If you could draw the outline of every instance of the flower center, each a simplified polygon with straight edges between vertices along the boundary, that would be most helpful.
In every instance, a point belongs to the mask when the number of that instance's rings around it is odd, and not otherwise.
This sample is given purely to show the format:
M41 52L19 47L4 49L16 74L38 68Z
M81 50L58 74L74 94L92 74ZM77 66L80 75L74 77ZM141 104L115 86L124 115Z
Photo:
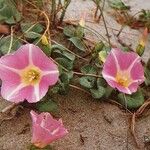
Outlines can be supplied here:
M34 85L38 83L39 83L39 82L41 78L41 71L36 67L28 67L26 68L22 71L21 76L22 82L28 85Z
M129 74L128 74L124 72L118 72L116 76L116 80L118 84L124 87L128 87L129 86L131 82L131 78L130 78Z

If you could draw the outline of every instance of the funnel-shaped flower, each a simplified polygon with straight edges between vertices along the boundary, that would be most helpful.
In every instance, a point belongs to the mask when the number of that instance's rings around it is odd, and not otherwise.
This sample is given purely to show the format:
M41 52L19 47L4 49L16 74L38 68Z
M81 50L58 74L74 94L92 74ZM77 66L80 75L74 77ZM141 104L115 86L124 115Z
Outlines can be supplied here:
M68 133L67 129L63 126L62 120L60 118L58 121L54 119L53 118L50 114L46 112L46 113L37 114L33 111L30 112L32 119L32 140L31 142L36 146L40 148L43 148L52 142L63 137Z
M124 52L119 49L112 49L110 53L107 58L103 68L102 74L104 78L111 87L116 88L121 92L128 94L132 94L132 93L137 91L138 86L144 81L144 72L143 67L140 61L141 59L136 53L132 52Z
M33 103L39 101L47 92L50 85L54 85L58 80L59 73L58 70L57 65L49 58L44 54L40 48L32 44L28 44L21 46L17 51L12 54L6 55L0 58L0 78L2 81L1 94L3 98L9 101L17 103L25 100L25 98L28 102Z

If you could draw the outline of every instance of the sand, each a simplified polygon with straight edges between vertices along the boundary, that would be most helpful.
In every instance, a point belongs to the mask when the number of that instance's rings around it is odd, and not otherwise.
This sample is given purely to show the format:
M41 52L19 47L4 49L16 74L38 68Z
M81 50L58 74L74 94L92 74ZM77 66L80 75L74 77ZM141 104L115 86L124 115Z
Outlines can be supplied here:
M97 101L93 99L88 95L84 93L77 90L71 89L68 95L62 96L56 95L54 99L58 102L60 110L60 118L61 116L65 125L69 129L69 134L63 139L53 143L52 145L54 146L56 150L128 150L137 150L137 148L132 136L131 136L129 128L131 120L131 116L117 106L107 102L103 102ZM0 126L0 150L27 150L27 146L30 145L31 135L30 127L31 125L31 119L29 114L30 110L26 108L20 110L18 114L13 119L4 121ZM79 19L83 11L88 11L87 20L94 20L92 15L94 8L94 4L89 0L73 0L67 12L66 20L71 19L75 20ZM144 137L150 137L150 116L148 111L143 117L137 120L136 127L136 133L138 141L141 146L141 150L150 150L150 146L148 149L148 143L145 147L144 141ZM125 27L124 31L130 33L137 34L137 36L130 36L126 33L122 33L121 37L127 44L131 43L133 48L135 48L139 38L141 31L134 30L129 28L130 27ZM144 3L140 0L126 0L125 2L131 6L133 11L137 11L143 8L150 8L149 0L145 0ZM118 29L121 27L111 16L107 15L108 10L106 8L105 15L108 26ZM105 35L105 30L101 22L97 24L88 22L86 24L94 29L101 34ZM1 98L0 103L0 110L1 110L10 104ZM146 61L150 55L149 51L150 45L146 46L146 51L143 58ZM86 36L93 40L99 40L92 33L87 32ZM115 38L111 29L109 29L109 33L112 35L111 40L116 44L118 44ZM128 138L128 146L127 143L127 136Z
M128 150L137 150L135 143L130 133L129 129L131 118L128 113L127 115L122 108L121 110L118 106L104 102L96 101L86 94L82 92L75 90L71 90L68 95L64 96L59 96L59 95L55 97L59 105L60 111L60 117L62 118L65 125L69 129L69 134L65 138L51 144L54 146L56 150L126 150L127 144L127 130L128 132ZM27 146L30 145L30 141L31 137L30 129L31 121L28 109L22 109L18 115L11 120L5 121L1 124L0 129L0 150L27 150ZM136 128L138 140L144 150L144 136L150 136L150 116L148 115L149 111L146 115L139 120L137 122Z

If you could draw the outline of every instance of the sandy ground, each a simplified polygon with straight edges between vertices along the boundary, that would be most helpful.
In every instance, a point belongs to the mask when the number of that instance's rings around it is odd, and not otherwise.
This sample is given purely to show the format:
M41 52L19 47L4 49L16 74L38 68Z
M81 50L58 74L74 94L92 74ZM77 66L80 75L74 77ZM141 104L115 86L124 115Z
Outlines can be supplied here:
M56 150L127 150L127 131L128 133L128 150L138 150L135 145L134 141L130 133L129 128L130 122L130 118L129 114L127 114L122 110L116 106L111 104L93 100L91 97L84 93L75 90L71 90L67 96L56 96L55 98L59 104L60 109L60 113L65 125L68 129L70 133L63 139L53 143ZM30 129L31 120L29 114L29 109L23 109L18 116L11 120L5 121L1 124L0 129L0 150L26 150L28 145L30 144L30 140L31 136ZM138 140L141 145L143 150L144 150L144 136L150 136L150 115L145 115L142 119L137 121L136 128Z
M126 114L123 110L114 105L105 102L101 103L93 100L90 96L75 90L71 90L67 96L59 96L59 95L55 98L59 105L60 109L60 113L65 125L68 129L70 133L63 139L53 143L56 150L128 150L137 150L135 143L129 131L131 116ZM27 147L30 143L31 134L30 131L31 120L29 114L29 109L23 109L16 117L11 120L4 121L0 126L0 150L27 150ZM94 4L89 0L73 0L68 10L66 20L70 19L74 20L79 18L84 11L88 11L87 20L93 20L93 16ZM137 121L136 127L137 135L138 140L141 146L141 150L150 150L150 147L144 147L144 136L150 137L150 116L148 111L147 114ZM131 36L130 33L138 35L141 33L136 30L131 30L128 26L123 30L127 33L122 33L121 36L122 39L129 44L131 43L134 49L139 37L140 36ZM127 4L129 4L132 8L132 12L137 11L143 8L147 9L150 8L150 4L149 0L141 1L143 0L126 0ZM105 30L101 21L99 24L87 22L86 24L94 29L101 34L105 35ZM107 8L105 14L107 21L107 26L115 28L119 30L121 26L117 24L115 20L107 14ZM0 99L0 110L2 110L5 106L10 105L5 101ZM148 45L146 51L144 55L144 60L147 60L150 55L149 51L150 45ZM86 36L93 40L98 40L95 36L88 32ZM111 40L117 44L115 37L113 35L112 29L109 29L109 33L112 35ZM128 146L127 143L127 131L128 133Z

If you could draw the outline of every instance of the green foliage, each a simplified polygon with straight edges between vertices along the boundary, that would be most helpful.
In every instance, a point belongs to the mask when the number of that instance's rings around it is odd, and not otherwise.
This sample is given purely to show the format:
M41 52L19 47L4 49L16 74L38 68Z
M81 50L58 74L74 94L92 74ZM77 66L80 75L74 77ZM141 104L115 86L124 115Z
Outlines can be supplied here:
M31 39L35 39L41 37L41 34L39 33L42 33L44 29L44 28L41 24L37 23L39 24L26 23L22 23L21 25L21 29L24 34L25 37Z
M100 62L104 63L107 57L108 53L105 51L103 50L99 52L99 58Z
M52 45L51 50L51 56L56 60L59 65L67 69L67 70L71 70L73 69L73 65L75 60L75 56L71 53L66 50L65 47L64 47L60 45Z
M53 148L49 145L43 148L39 148L33 145L32 145L28 148L31 150L53 150Z
M139 16L141 21L145 22L150 21L150 10L144 10L144 8L141 12L140 16Z
M68 60L69 59L59 57L55 59L56 62L63 67L68 70L72 70L73 68L73 62Z
M94 87L96 79L95 77L88 76L84 76L79 79L80 85L81 85L86 88L91 89L93 87Z
M41 112L45 112L56 113L58 112L58 107L56 103L57 102L55 102L52 100L47 96L44 98L43 99L43 100L37 103L36 104L36 109Z
M85 74L96 74L97 72L97 71L96 67L95 67L91 65L86 65L82 67L81 68L81 72Z
M62 72L59 78L59 80L57 84L49 91L53 93L58 93L64 95L68 93L69 88L69 84L70 82L73 77L73 72Z
M110 96L114 89L109 86L103 78L99 78L98 77L96 86L98 90L103 88L106 90L102 90L101 94L102 93L104 94L102 96L106 98L108 98Z
M145 66L144 70L145 74L145 79L146 77L145 82L145 83L148 87L150 84L150 59L149 59L146 66Z
M97 42L96 44L95 42L94 51L94 52L99 53L104 47L105 46L103 42Z
M76 31L75 27L71 26L65 26L63 31L64 35L66 35L68 37L74 37L75 35L75 29Z
M102 42L99 42L95 43L95 44L92 55L94 57L92 58L96 60L96 58L97 58L99 62L105 59L101 59L105 57L106 57L109 52L110 52L111 49L112 48L106 45Z
M100 86L99 85L98 89L90 89L90 93L91 92L93 98L98 99L99 99L105 95L106 91L104 87Z
M82 67L81 68L81 72L86 75L80 78L79 77L79 81L80 85L87 89L91 94L93 98L98 99L103 98L101 97L105 97L108 98L111 94L113 90L110 86L107 85L106 81L102 78L95 77L97 74L97 68L91 65L86 65Z
M144 52L145 48L146 47L141 45L141 44L138 44L137 48L136 46L136 53L140 56L142 56Z
M82 39L84 36L84 27L83 27L79 25L79 27L78 25L75 31L75 37L79 37L77 38Z
M17 9L14 2L11 0L0 0L0 22L4 22L10 24L14 24L20 21L21 19L21 15Z
M145 24L145 27L149 28L147 29L150 30L150 10L144 10L144 8L141 12L141 14L139 16L139 21Z
M61 57L63 57L71 61L74 61L75 60L75 56L72 54L66 51L66 50L63 46L57 45L52 45L51 49L51 53L54 58Z
M41 41L36 45L39 46L44 53L48 56L50 56L51 52L51 45L50 44L46 45L43 45ZM36 42L39 41L39 38L35 41L34 42L34 43L38 43Z
M84 28L79 25L79 26L76 27L76 28L72 26L66 26L63 31L64 34L68 37L69 37L69 41L71 41L73 45L77 48L79 48L77 49L84 52L86 47L85 46L84 41L83 43L84 32Z
M78 37L73 37L68 40L71 41L74 45L75 47L84 52L85 52L85 46L82 40Z
M11 40L11 36L5 36L7 37L3 37L0 41L0 51L1 55L7 54L7 53L10 48ZM14 37L12 39L12 45L10 53L11 52L15 51L23 44L19 41L20 40Z
M92 76L86 76L86 73L87 74L91 74L95 75L97 72L96 68L94 66L90 65L86 65L82 67L81 66L81 71L84 75L85 73L85 76L81 77L79 80L80 84L84 87L89 89L93 87L94 87L96 80L96 78Z
M126 6L121 0L109 0L109 3L110 7L114 8L112 9L121 10L129 10L130 8L130 6Z
M137 92L131 95L125 95L121 93L118 95L118 100L122 105L126 106L127 104L127 108L130 109L134 109L140 107L144 102L144 97L141 90L138 90Z

